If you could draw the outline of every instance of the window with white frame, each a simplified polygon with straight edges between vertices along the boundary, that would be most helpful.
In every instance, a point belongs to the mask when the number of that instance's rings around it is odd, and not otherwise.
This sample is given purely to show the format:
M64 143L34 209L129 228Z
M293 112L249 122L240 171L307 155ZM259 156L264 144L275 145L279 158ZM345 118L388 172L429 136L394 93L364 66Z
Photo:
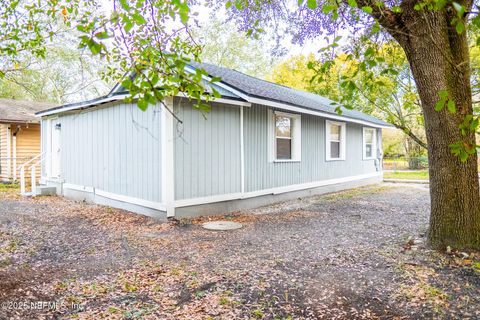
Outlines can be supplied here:
M363 128L363 158L366 159L375 159L376 145L376 129L372 128Z
M345 154L346 132L346 124L341 122L326 121L326 161L339 160L345 160Z
M292 118L284 115L280 115L276 114L275 117L275 135L276 145L275 143L276 151L276 159L281 160L292 160L292 122L293 124Z
M270 161L301 161L301 119L300 115L287 113L276 111L274 112L270 110L270 128L271 138L269 138L271 142L270 155Z

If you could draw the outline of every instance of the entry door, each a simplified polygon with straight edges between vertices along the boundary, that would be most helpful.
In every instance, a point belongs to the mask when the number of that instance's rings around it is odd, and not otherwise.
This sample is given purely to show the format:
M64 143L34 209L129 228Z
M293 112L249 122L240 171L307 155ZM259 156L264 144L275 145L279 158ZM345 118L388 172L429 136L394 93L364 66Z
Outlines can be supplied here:
M60 166L61 146L60 142L61 132L61 125L58 119L52 119L50 124L51 142L51 177L56 178L60 176Z

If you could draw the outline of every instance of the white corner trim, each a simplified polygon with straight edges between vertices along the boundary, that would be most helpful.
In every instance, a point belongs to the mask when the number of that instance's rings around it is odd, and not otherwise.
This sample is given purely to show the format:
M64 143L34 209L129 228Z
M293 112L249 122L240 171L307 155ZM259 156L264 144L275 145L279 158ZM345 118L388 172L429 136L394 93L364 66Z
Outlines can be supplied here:
M370 127L363 127L362 130L362 156L363 160L373 160L377 159L377 132L376 128ZM372 151L372 156L367 158L366 153L366 147L365 134L367 130L373 130Z
M240 108L240 158L241 156L240 163L241 184L241 193L244 193L245 183L245 166L244 145L244 109L242 105Z
M348 182L357 181L359 180L382 176L383 172L374 172L371 173L353 176L331 179L308 183L298 184L281 187L266 189L243 193L235 193L198 198L188 199L184 199L175 201L175 208L219 202L233 200L246 199L270 194L272 195L314 188Z
M163 168L162 173L165 173L165 176L162 176L162 180L166 180L162 185L165 198L162 200L166 207L167 217L171 217L175 216L175 208L174 204L175 194L175 176L174 172L175 168L174 157L174 118L171 112L174 112L173 98L166 98L165 103L171 111L170 112L164 108L162 110L164 117L162 131L165 147L161 150L165 149L165 157L162 164Z
M346 122L339 122L335 121L325 120L325 160L328 161L345 161L346 159L346 137L347 137L346 133L347 127ZM341 127L340 146L340 157L338 158L331 158L330 155L330 146L331 148L330 139L330 126L332 125L336 125Z

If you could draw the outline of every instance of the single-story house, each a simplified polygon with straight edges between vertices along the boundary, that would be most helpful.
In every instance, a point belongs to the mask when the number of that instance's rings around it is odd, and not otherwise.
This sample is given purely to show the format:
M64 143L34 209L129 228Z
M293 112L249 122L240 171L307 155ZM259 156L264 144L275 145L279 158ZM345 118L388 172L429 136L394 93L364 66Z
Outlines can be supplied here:
M214 84L223 96L211 103L211 110L205 115L191 107L194 103L183 97L168 98L165 102L181 122L159 104L143 112L133 103L125 103L124 99L129 93L119 84L107 96L80 103L70 104L39 112L42 123L42 150L48 154L42 168L42 184L56 187L57 193L67 197L121 208L156 217L182 217L221 213L268 204L292 198L334 191L382 181L382 156L381 129L390 125L376 118L354 110L344 110L342 115L337 114L333 102L320 96L257 79L233 70L208 64L192 63L188 69L204 68L211 77L221 77L221 81Z
M13 182L19 178L19 167L23 164L39 154L41 150L40 145L40 119L34 115L36 112L55 106L51 103L37 102L8 99L0 99L0 182Z

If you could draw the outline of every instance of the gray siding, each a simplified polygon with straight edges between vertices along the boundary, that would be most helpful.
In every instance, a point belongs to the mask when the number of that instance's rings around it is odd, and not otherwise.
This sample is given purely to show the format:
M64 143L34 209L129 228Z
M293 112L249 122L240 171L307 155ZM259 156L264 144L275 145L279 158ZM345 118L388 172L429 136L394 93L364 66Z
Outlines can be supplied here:
M142 112L135 104L128 104L118 103L111 106L80 113L59 116L61 124L61 175L65 182L85 186L89 186L113 193L156 202L162 202L161 181L161 119L160 106L150 106L146 112Z
M184 122L174 127L175 198L176 200L195 198L241 192L240 161L240 107L212 103L210 112L205 114L193 108L193 104L183 99L175 99L174 103L176 116Z
M362 125L347 123L346 135L346 161L325 161L325 118L302 114L301 119L301 145L302 151L301 162L268 162L268 134L267 107L255 105L250 108L244 108L244 133L245 155L245 191L248 192L297 184L306 183L371 173L376 171L375 160L363 160L362 138Z

